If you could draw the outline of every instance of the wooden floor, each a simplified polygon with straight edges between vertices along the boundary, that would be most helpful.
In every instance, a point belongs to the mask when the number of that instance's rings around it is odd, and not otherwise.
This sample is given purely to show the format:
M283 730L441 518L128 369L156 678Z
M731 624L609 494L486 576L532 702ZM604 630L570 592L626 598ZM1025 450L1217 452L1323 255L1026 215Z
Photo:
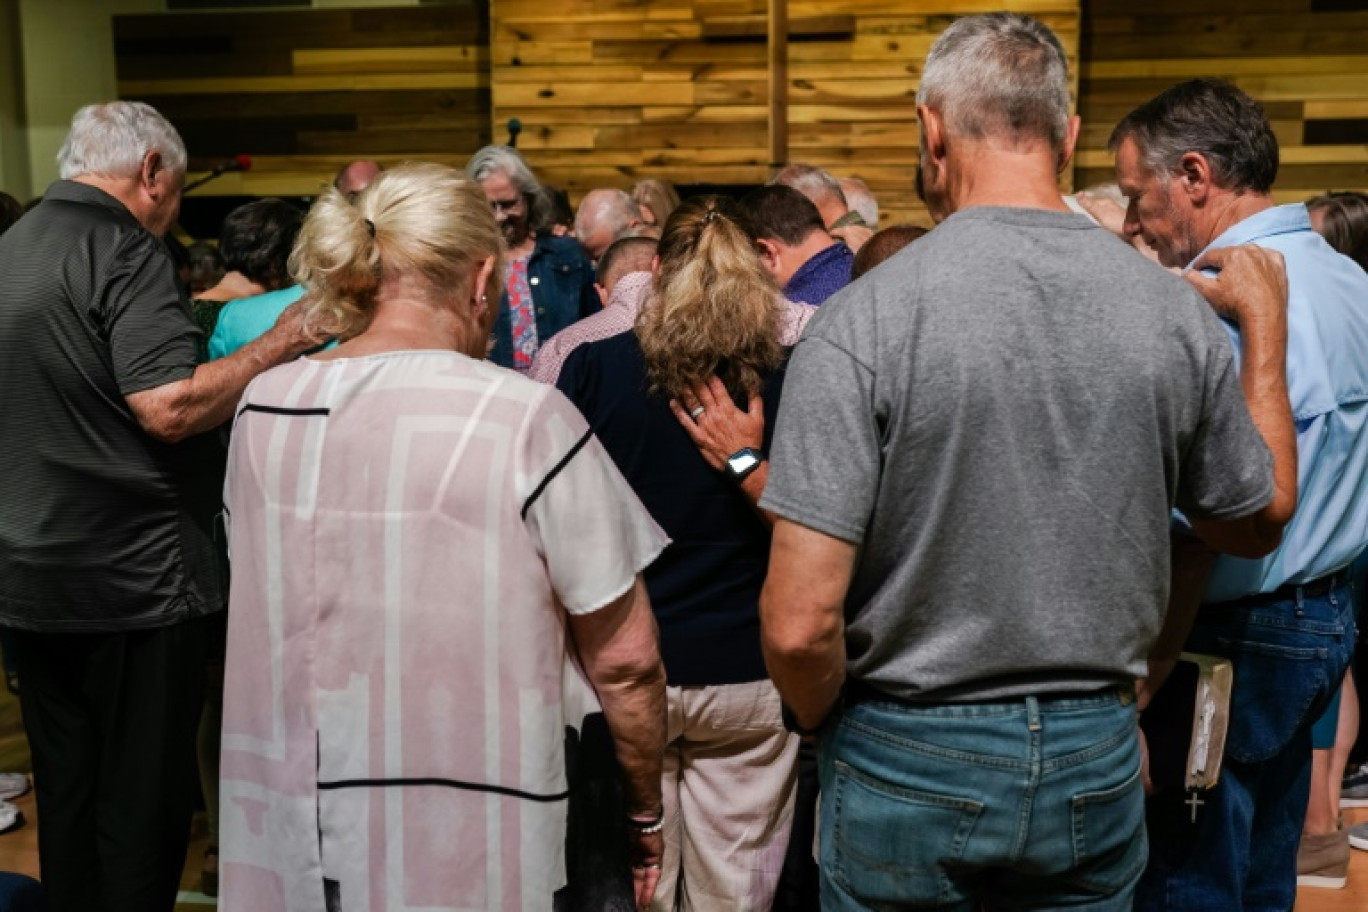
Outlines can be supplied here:
M1304 888L1299 891L1295 912L1365 912L1368 908L1368 852L1356 850L1352 853L1348 887L1342 890ZM38 821L32 791L16 801L28 821L21 829L0 836L0 870L27 874L34 877L39 875L37 844ZM17 699L0 686L0 771L31 771L29 752L23 733ZM182 891L176 912L201 912L213 905L213 901L197 893L204 840L204 822L200 814L194 822L191 844L182 881ZM1345 810L1345 825L1368 821L1368 808Z

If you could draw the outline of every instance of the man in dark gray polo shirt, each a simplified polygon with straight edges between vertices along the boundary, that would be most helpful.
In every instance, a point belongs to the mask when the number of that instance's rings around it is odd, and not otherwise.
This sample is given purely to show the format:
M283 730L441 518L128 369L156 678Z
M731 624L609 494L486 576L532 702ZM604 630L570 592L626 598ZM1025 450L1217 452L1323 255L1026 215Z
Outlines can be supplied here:
M1063 205L1055 182L1077 139L1064 53L1053 33L1032 19L1006 13L957 19L927 56L918 99L925 195L939 227L822 306L791 359L762 506L778 515L761 611L767 663L797 732L820 735L822 909L931 907L1128 909L1147 855L1133 687L1161 630L1169 587L1169 511L1179 505L1208 544L1248 555L1271 550L1291 509L1275 492L1274 476L1295 453L1285 446L1271 456L1242 393L1229 340L1201 295ZM1286 285L1250 283L1244 363L1254 370L1281 371ZM1267 255L1243 251L1230 257L1214 296L1265 271ZM1279 426L1270 439L1286 442L1291 419L1286 399L1259 403L1258 423Z
M43 202L0 240L0 385L7 397L0 415L0 464L6 467L0 494L0 624L13 630L38 801L41 872L50 910L118 909L122 912L172 909L188 839L194 771L193 737L202 703L205 667L203 618L226 605L210 532L221 501L211 430L227 420L248 381L262 370L297 356L311 344L293 311L271 332L228 359L197 366L200 336L161 238L177 217L186 164L186 151L174 128L146 104L115 102L79 110L58 158L63 179L48 189Z

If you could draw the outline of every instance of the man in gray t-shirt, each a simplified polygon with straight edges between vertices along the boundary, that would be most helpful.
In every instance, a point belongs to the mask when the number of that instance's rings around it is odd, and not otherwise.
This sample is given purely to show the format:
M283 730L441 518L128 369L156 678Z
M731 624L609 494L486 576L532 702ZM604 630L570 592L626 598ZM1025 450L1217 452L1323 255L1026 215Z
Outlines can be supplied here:
M1278 519L1270 514L1274 461L1245 402L1230 343L1211 308L1187 282L1162 270L1062 204L1053 179L1076 139L1063 52L1048 29L1018 14L963 18L946 31L928 57L919 98L925 193L940 227L829 301L811 322L790 363L762 506L779 516L762 607L767 662L797 731L821 730L823 909L986 903L1010 895L1014 905L1126 907L1144 862L1143 812L1132 688L1164 623L1169 580L1169 517L1178 506L1211 546L1256 554L1277 542ZM1246 366L1281 370L1275 319L1245 353ZM1248 297L1270 312L1286 305L1272 285ZM1226 263L1225 284L1245 281L1244 260ZM1290 414L1273 409L1259 423L1290 422Z

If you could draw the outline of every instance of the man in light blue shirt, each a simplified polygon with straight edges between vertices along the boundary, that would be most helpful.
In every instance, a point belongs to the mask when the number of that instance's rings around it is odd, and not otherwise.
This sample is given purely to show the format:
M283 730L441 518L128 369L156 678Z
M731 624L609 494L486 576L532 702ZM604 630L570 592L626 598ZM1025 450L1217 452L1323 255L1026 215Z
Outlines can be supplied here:
M1261 560L1217 557L1187 647L1190 651L1228 656L1236 668L1223 777L1198 811L1179 794L1158 795L1149 806L1151 856L1136 909L1291 909L1295 900L1298 850L1309 793L1312 725L1338 687L1353 651L1354 621L1345 570L1368 542L1368 277L1313 231L1304 205L1274 206L1270 192L1278 167L1277 142L1260 107L1238 88L1216 80L1196 80L1173 87L1128 115L1112 135L1120 187L1130 200L1125 229L1155 247L1164 266L1201 269L1206 252L1242 244L1255 244L1282 254L1288 284L1286 390L1259 389L1246 381L1246 397L1287 395L1296 429L1296 510L1277 549ZM1238 358L1242 328L1227 325Z

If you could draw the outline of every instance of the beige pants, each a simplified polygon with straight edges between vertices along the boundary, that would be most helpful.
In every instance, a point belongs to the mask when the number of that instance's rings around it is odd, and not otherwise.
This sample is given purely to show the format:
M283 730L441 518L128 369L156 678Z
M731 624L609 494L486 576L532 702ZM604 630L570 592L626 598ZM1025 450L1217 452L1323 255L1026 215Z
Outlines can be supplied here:
M702 687L667 688L667 742L663 770L665 856L651 912L769 912L788 843L793 809L798 740L782 727L779 695L768 680L743 684Z

